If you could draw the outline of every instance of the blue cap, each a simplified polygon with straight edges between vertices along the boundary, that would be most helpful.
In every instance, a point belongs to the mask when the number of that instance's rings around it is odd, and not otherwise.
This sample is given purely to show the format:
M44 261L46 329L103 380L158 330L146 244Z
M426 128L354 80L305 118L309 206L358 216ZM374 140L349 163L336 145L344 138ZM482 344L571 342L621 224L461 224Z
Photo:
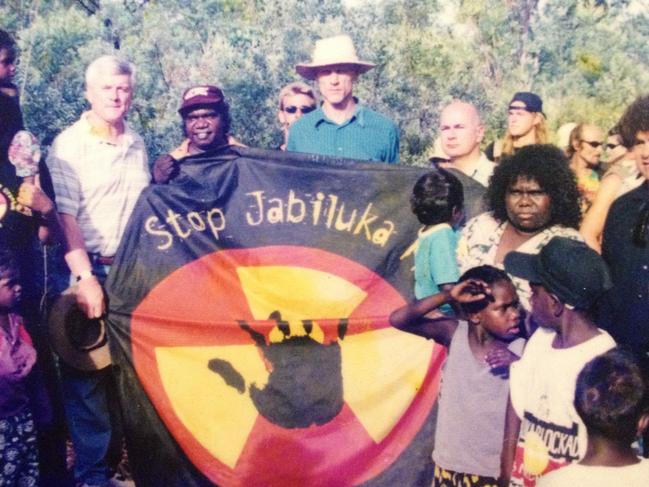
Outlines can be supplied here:
M525 109L529 112L541 113L545 116L543 112L543 101L539 96L534 93L528 92L517 92L514 96L510 102L510 109L511 107L511 103L517 101L521 102L525 104Z

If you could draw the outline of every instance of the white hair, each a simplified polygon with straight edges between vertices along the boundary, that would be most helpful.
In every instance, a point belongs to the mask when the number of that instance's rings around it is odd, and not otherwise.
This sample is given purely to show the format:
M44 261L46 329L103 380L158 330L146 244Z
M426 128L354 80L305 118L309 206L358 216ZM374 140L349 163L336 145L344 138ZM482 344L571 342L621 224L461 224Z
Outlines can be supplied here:
M111 55L103 55L90 63L87 68L85 74L85 78L86 88L92 84L104 75L129 75L131 88L135 85L135 81L136 67L130 62Z

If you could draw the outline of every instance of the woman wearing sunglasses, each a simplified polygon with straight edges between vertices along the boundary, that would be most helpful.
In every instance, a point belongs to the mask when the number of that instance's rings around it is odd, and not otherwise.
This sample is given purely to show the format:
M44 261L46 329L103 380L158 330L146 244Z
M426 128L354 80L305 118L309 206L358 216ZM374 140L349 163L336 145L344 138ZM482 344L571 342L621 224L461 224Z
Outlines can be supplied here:
M311 87L304 83L300 82L293 82L283 87L279 94L279 105L278 118L282 127L283 135L283 142L278 149L285 150L288 138L288 132L291 125L303 115L316 109L316 100L315 95Z

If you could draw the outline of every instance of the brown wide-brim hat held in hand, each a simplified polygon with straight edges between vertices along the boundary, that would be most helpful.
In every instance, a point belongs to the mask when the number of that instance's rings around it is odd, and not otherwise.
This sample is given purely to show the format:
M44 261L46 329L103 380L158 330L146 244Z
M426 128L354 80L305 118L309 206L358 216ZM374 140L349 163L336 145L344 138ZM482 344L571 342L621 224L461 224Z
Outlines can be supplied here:
M77 286L72 286L63 292L55 301L50 311L48 322L48 327L50 342L54 350L63 362L76 369L83 371L101 370L111 364L111 357L106 337L105 322L103 318L95 319L89 319L82 310L78 307L76 298Z

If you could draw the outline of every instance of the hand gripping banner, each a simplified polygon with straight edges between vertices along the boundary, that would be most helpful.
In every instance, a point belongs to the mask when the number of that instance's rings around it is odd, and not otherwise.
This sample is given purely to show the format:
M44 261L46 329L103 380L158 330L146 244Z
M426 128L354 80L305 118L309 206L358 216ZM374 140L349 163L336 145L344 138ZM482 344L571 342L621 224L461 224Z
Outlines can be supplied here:
M437 397L443 350L432 342L389 327L389 313L412 298L414 260L407 250L416 239L420 225L410 210L409 199L414 184L424 170L251 149L231 149L184 159L180 175L168 185L154 185L144 190L127 228L107 284L109 300L108 333L124 411L129 455L137 485L164 486L220 485L225 486L276 486L417 485L417 476L427 468L433 441L431 412Z

